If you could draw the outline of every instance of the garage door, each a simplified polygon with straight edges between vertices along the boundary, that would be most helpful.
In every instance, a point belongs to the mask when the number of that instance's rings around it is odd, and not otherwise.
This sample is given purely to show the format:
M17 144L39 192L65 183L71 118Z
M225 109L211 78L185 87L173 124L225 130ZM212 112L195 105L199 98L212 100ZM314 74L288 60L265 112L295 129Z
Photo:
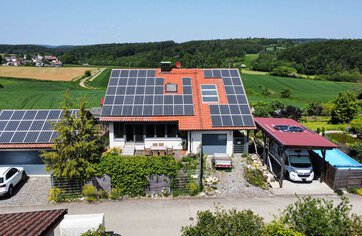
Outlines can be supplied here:
M12 165L31 164L43 164L38 151L0 151L0 165Z
M203 134L202 137L202 143L203 153L206 154L222 153L226 153L227 139L227 134Z

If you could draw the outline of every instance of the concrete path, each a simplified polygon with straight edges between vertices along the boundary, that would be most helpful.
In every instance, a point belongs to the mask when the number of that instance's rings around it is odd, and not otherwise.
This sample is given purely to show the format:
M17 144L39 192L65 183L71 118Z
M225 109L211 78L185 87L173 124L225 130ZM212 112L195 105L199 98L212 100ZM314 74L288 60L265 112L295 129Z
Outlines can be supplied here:
M260 198L219 199L137 199L117 201L108 201L94 204L80 203L71 203L37 206L11 207L0 207L0 213L40 210L46 209L65 208L69 209L69 214L105 213L106 228L122 235L132 236L133 235L161 235L159 236L180 235L181 226L189 225L195 221L197 211L201 210L214 209L214 204L219 204L228 209L235 208L239 210L250 209L265 218L266 221L273 219L273 214L278 214L279 210L285 208L288 204L292 203L296 200L295 196L290 195L288 196L279 196ZM348 195L353 206L353 212L362 215L362 197L354 195ZM338 195L322 195L321 197L339 202Z

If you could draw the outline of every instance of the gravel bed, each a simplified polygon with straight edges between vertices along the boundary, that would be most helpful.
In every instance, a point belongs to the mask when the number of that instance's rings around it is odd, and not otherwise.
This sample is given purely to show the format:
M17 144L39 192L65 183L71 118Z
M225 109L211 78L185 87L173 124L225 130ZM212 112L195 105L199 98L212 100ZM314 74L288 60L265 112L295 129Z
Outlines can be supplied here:
M27 181L22 183L17 186L13 197L0 197L0 207L7 206L13 206L36 205L48 204L48 194L51 187L50 184L50 177L43 176L45 177L30 177Z
M244 177L243 165L246 164L246 158L237 155L237 156L232 157L233 162L233 166L232 170L215 170L215 176L220 180L217 184L217 190L216 196L223 198L229 198L252 197L263 197L272 196L271 192L252 185L248 183Z

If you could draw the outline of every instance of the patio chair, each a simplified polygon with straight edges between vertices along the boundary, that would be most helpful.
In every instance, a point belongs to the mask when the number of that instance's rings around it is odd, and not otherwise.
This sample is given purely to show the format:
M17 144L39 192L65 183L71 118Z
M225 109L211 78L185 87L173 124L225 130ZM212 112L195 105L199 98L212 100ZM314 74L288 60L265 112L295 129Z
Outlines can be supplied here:
M152 156L158 156L159 154L160 153L156 150L152 150Z
M159 153L160 156L165 156L166 155L164 150L160 150Z
M145 148L145 152L144 150L145 154L145 156L151 156L152 154L151 149L149 148Z
M168 147L167 146L167 150L166 151L167 155L173 155L173 149Z

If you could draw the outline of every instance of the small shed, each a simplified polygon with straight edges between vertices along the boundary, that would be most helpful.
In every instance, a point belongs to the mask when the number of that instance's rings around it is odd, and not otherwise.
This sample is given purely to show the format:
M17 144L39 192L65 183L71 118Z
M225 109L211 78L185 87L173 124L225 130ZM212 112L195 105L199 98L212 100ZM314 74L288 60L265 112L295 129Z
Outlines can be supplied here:
M257 130L256 132L261 131L263 139L263 161L266 165L270 160L270 156L273 156L270 149L270 142L277 142L281 148L279 154L281 157L281 168L279 178L279 184L281 188L283 186L283 182L285 166L285 161L286 157L285 152L286 149L303 149L311 151L314 150L320 150L323 161L321 167L321 174L320 180L321 182L325 180L326 160L325 162L326 150L337 148L337 145L316 133L306 128L295 120L286 118L253 118L256 124ZM288 129L285 127L292 127L295 129Z

